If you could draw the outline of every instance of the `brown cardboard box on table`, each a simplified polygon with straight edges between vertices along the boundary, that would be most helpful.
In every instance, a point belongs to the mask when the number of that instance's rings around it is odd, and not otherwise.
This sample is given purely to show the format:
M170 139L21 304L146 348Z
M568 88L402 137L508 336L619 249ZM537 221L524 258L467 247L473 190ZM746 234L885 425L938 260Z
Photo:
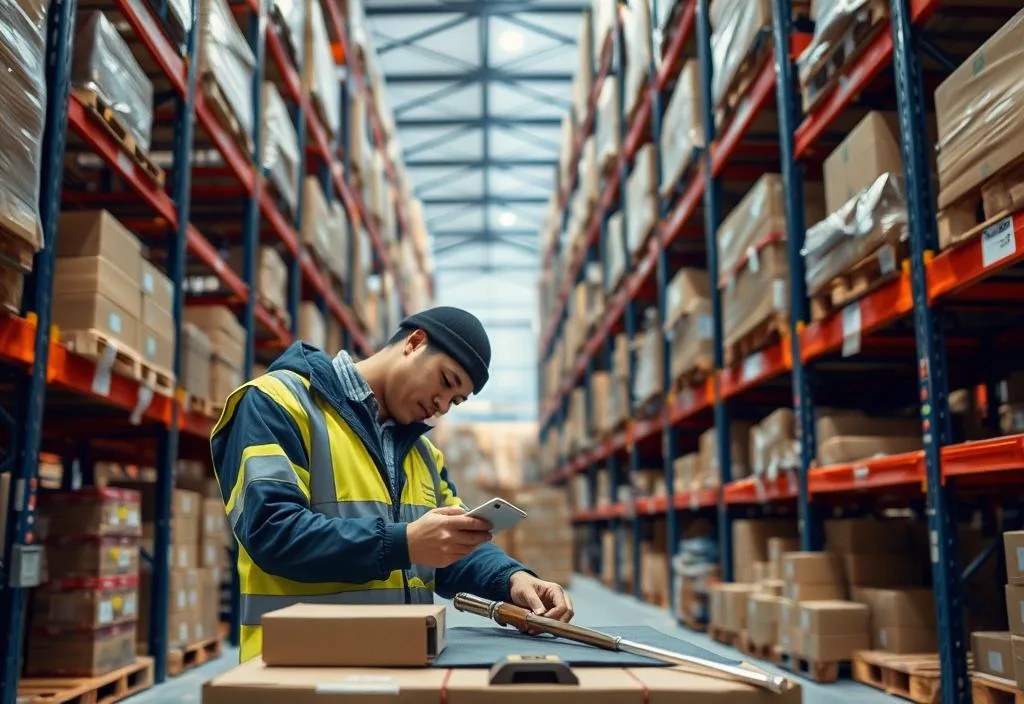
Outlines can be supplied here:
M579 684L530 683L497 685L489 684L489 670L484 668L462 669L422 668L382 669L273 667L256 658L204 684L202 699L204 704L235 704L257 702L268 704L313 704L334 693L348 701L377 701L381 694L390 694L403 704L436 704L439 700L452 704L476 704L483 701L504 704L526 701L536 704L637 704L673 701L682 696L690 704L754 704L770 700L775 704L800 704L802 690L798 685L781 695L770 694L749 686L668 667L618 668L572 668Z
M298 604L263 615L263 661L271 667L412 667L429 665L445 648L445 607L441 605L332 605Z
M1015 680L1014 658L1011 646L1010 634L1006 632L973 632L971 636L971 649L974 660L974 668L978 672L1009 680Z

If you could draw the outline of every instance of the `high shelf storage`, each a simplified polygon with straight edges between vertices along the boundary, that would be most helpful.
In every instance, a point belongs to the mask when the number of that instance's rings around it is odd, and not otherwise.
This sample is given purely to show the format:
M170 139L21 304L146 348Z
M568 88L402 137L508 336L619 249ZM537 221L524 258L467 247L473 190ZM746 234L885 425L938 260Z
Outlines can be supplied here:
M666 546L667 575L684 529L699 517L714 524L722 581L733 581L732 524L738 517L788 515L798 522L801 550L821 550L825 514L857 515L895 504L927 522L944 703L969 699L963 597L971 578L1001 543L964 559L958 552L957 515L980 505L1014 514L1024 462L1024 437L998 400L997 386L1017 367L1005 354L1021 312L1018 265L1024 243L1024 212L1017 197L1008 194L983 216L955 201L937 217L934 157L935 88L1021 10L1019 1L887 0L859 3L856 34L843 35L844 48L802 82L797 58L816 37L806 3L777 0L745 6L758 30L749 54L727 57L733 38L714 43L715 5L707 0L618 4L597 0L585 17L584 52L573 114L566 119L560 177L546 230L540 350L541 441L550 483L573 482L579 566L650 599L643 568L650 541ZM874 184L878 202L900 203L902 238L886 240L891 249L877 271L848 276L843 295L808 285L809 231L826 216L861 187L835 198L821 191L826 158L879 111L888 111L900 166ZM827 461L815 436L819 408L841 408L883 417L906 405L915 408L911 430L858 461ZM732 421L754 426L781 408L792 412L794 457L771 472L739 472ZM702 332L701 362L673 375L673 285L701 289L700 276L680 284L679 270L703 271L707 308L688 312ZM743 279L765 270L786 272L758 293L774 311L758 328L725 340ZM752 241L735 244L743 223L765 219L746 196L781 188L781 207ZM686 81L694 109L687 136L663 131L665 112ZM692 458L697 443L716 474L693 482ZM963 406L985 409L987 428L964 427ZM685 155L676 144L671 173L665 168L665 136L684 141ZM739 220L728 223L731 246L719 249L728 213L739 212ZM671 584L661 600L676 608L677 593ZM726 57L727 81L714 75ZM633 180L640 168L654 187ZM852 160L877 158L857 151Z
M149 562L153 573L148 652L166 654L173 490L179 459L209 464L209 437L224 399L195 399L182 388L184 311L218 305L235 312L244 335L244 361L237 381L251 378L258 363L266 364L299 337L361 356L372 353L399 315L425 305L433 290L422 218L397 155L380 80L373 77L375 58L358 2L344 10L337 0L283 4L300 19L284 17L280 4L250 0L230 4L224 0L106 0L82 9L74 2L24 2L25 14L12 25L22 31L38 18L38 66L45 69L45 93L38 96L45 119L37 157L41 174L36 214L42 245L26 251L24 242L3 231L4 314L0 319L0 350L8 399L4 422L9 438L1 475L6 513L0 612L4 623L2 703L17 700L28 592L42 581L38 512L41 451L63 465L62 489L92 485L94 463L101 461L155 468L155 532ZM159 276L168 278L173 319L171 363L164 368L100 335L85 336L93 349L70 345L51 317L61 213L83 209L113 213L119 229L137 236ZM152 143L134 138L117 109L71 86L83 16L101 11L100 28L114 28L152 92ZM295 134L291 208L276 183L264 136L272 117L264 96L278 96L278 119ZM230 43L235 21L240 44L230 48L240 63L251 52L240 90L247 100L231 102L208 63L218 41ZM345 230L346 252L325 251L302 218L309 208L304 188L320 189L320 210ZM287 293L283 306L263 297L260 252L272 247L286 267ZM300 318L313 308L325 320L321 333L301 331ZM167 677L165 657L155 657L154 678L158 684ZM367 292L367 275L381 276L384 295ZM218 23L201 56L203 20ZM230 638L237 639L238 601L232 603ZM304 16L309 7L319 19L309 29ZM115 64L115 70L130 74L132 65ZM248 130L236 115L248 113Z

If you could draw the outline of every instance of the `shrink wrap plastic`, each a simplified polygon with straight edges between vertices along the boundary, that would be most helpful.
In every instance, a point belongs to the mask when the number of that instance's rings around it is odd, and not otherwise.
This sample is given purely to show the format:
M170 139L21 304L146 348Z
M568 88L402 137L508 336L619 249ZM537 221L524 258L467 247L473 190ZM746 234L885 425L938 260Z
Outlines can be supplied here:
M262 102L263 112L262 139L262 164L269 174L270 179L294 214L297 207L298 174L299 156L298 142L294 126L286 106L275 85L268 81L263 84Z
M596 132L598 165L602 165L619 156L621 146L618 101L619 81L613 76L609 75L603 82L596 106L597 120Z
M153 116L153 86L135 59L130 48L109 20L100 11L88 11L80 17L76 32L72 70L72 85L77 89L91 91L97 95L114 111L122 125L129 131L143 151L149 151Z
M303 56L306 34L306 0L274 0L274 9L287 30L286 35L286 40L294 56L298 57Z
M734 278L739 263L745 255L752 260L758 255L754 250L760 247L767 236L777 234L785 238L786 230L784 203L784 188L781 176L777 174L764 174L723 221L718 234L719 262L719 276L725 279ZM756 265L748 261L747 268L756 269Z
M307 47L306 63L307 81L311 87L313 96L319 101L321 107L320 116L331 136L338 135L340 128L340 115L337 107L340 103L340 83L338 71L333 59L332 51L322 8L318 0L312 0L310 4L310 41Z
M799 469L800 463L799 445L795 437L795 415L791 409L783 408L772 413L751 429L751 451L752 473L759 477L764 476L771 480L776 479L783 472Z
M711 11L711 20L713 27L711 42L713 72L712 81L712 96L714 106L719 106L743 62L754 48L761 30L768 27L771 17L770 7L766 0L717 0L713 5Z
M811 41L798 58L797 65L800 82L807 83L811 73L828 53L835 42L841 39L844 32L859 12L869 12L869 0L816 0L813 4L814 33Z
M5 176L0 181L0 223L4 230L32 245L35 252L43 246L43 238L38 207L41 164L41 142L44 128L46 96L45 72L46 12L47 4L39 0L0 3L0 100L6 108L5 120L0 121L0 166Z
M700 109L699 64L692 60L684 64L666 110L660 139L662 162L662 181L659 187L663 196L672 192L691 163L694 149L703 146L703 130Z
M198 25L199 39L198 55L200 75L216 83L222 94L226 104L237 118L240 128L248 135L252 134L254 125L252 91L252 78L255 67L255 58L228 5L224 0L201 0Z
M859 192L836 212L807 229L802 255L805 260L805 279L809 294L816 295L830 281L887 244L893 244L907 238L907 220L906 201L902 177L889 173L881 175L869 186ZM882 262L882 274L891 272L898 263L891 249L882 250L893 255L890 263Z

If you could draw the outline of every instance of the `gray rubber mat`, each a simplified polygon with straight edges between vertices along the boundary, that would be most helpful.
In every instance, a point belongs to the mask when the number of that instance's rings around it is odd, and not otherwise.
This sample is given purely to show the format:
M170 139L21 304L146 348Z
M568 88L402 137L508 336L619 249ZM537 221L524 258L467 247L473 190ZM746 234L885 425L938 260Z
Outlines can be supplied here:
M435 666L443 668L488 667L510 655L554 655L573 666L664 666L662 661L622 652L610 651L543 634L532 636L523 635L513 628L489 627L454 627L446 629L446 646L435 662ZM608 634L716 662L736 665L739 661L723 657L681 639L673 637L651 627L639 626L635 627L609 627L596 629Z

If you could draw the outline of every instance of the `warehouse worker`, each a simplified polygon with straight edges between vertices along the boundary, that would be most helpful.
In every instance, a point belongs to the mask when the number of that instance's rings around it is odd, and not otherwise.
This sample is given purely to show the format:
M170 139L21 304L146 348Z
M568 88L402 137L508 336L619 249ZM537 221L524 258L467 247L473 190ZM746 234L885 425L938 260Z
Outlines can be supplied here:
M295 342L259 377L233 391L211 436L213 463L231 525L239 544L238 566L241 584L241 661L262 654L262 615L299 602L361 604L432 603L434 591L447 599L464 590L492 600L510 601L540 614L568 622L573 616L571 601L561 586L543 580L492 544L487 522L463 515L466 510L446 472L442 453L423 436L433 419L482 389L488 378L491 345L478 318L458 308L438 307L408 317L384 349L358 363L342 350L333 359L307 343Z

